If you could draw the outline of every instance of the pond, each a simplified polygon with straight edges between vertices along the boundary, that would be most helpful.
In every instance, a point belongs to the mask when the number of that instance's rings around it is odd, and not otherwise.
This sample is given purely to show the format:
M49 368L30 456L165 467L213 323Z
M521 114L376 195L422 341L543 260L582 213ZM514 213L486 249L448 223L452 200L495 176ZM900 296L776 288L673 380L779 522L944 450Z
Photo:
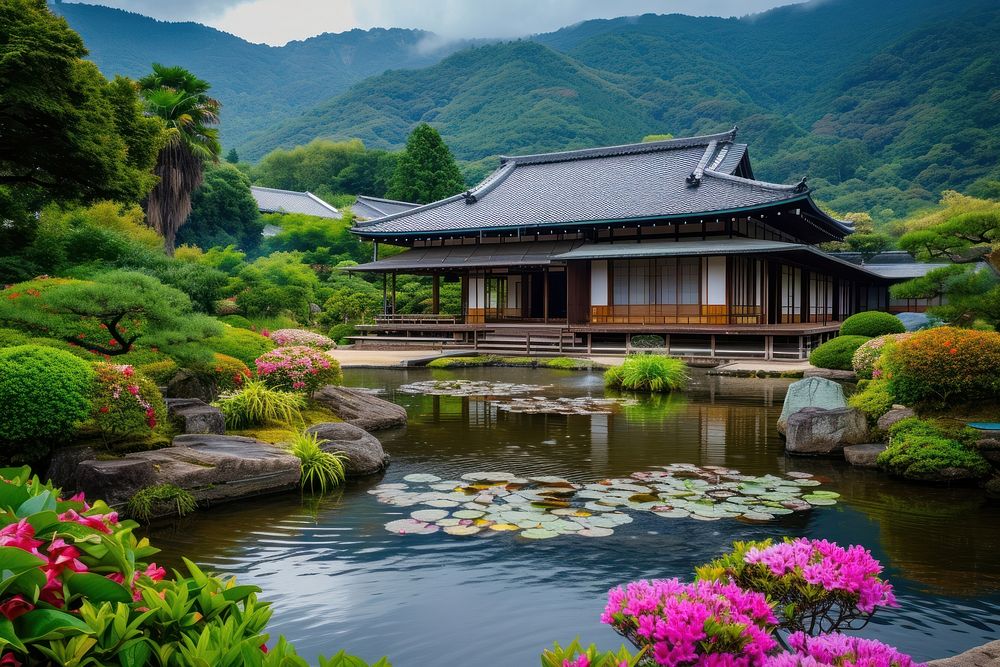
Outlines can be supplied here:
M553 641L568 642L577 637L610 649L622 640L599 620L608 587L638 578L691 577L694 567L724 552L732 541L798 535L866 545L884 563L902 608L880 613L863 633L895 645L922 660L955 653L1000 636L1000 504L987 502L976 489L923 487L903 483L835 461L785 457L775 425L789 381L711 377L699 372L683 396L645 398L595 409L599 414L556 414L512 408L509 399L432 395L418 385L413 394L400 391L400 386L432 380L464 379L544 386L528 396L581 398L605 396L600 374L568 371L493 368L456 370L349 370L346 384L379 389L410 412L407 429L378 434L394 459L384 478L349 484L341 493L316 501L291 494L235 503L154 528L151 537L164 551L160 560L176 567L184 554L206 567L260 586L274 606L273 633L284 633L308 659L343 648L370 660L388 654L396 667L454 664L537 665L539 652ZM533 541L511 531L469 536L444 534L403 535L386 530L385 523L407 517L414 508L383 503L369 490L415 473L429 473L448 480L476 471L507 471L517 476L554 476L585 484L677 463L730 468L751 475L809 473L827 490L842 494L837 503L756 523L729 518L706 522L625 510L634 520L606 537L561 536Z

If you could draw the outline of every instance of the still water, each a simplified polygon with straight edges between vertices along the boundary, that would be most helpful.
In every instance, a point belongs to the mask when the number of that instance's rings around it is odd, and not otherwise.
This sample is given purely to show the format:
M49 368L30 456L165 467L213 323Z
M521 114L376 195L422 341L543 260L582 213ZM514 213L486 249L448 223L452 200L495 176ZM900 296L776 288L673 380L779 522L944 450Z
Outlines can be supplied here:
M895 645L920 659L947 656L1000 636L1000 503L988 503L976 489L912 486L835 461L785 457L775 425L789 380L714 378L699 373L684 396L646 398L611 415L510 414L481 399L402 394L399 385L420 380L462 378L549 385L539 393L553 397L604 396L600 374L531 369L348 370L346 384L384 390L383 396L408 408L408 428L378 434L394 460L384 477L348 485L342 492L318 502L292 494L235 503L155 528L151 537L164 551L160 560L176 566L184 554L206 567L259 586L274 604L273 632L285 634L308 659L342 649L371 660L388 654L396 667L469 664L508 666L537 665L539 652L556 640L564 644L577 636L606 648L617 647L622 640L598 620L608 587L637 578L691 577L693 567L725 551L732 541L798 535L866 545L885 565L902 608L880 613L863 633ZM554 475L587 483L675 462L724 466L755 474L809 471L842 496L838 504L753 525L730 519L708 522L633 513L635 520L606 538L559 537L535 542L506 533L470 537L390 534L382 526L415 510L382 504L366 491L381 482L399 482L407 473L428 472L449 480L474 471L502 470L523 476Z

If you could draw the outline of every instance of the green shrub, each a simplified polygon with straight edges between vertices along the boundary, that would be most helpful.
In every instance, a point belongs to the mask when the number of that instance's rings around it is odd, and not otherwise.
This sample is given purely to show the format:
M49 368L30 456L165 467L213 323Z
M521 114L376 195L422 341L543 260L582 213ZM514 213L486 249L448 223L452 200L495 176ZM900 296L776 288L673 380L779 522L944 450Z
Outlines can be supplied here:
M130 517L143 521L148 521L157 516L164 516L170 514L181 517L197 509L197 502L191 493L172 484L161 484L143 488L136 492L128 501L126 507L126 512Z
M663 348L666 343L664 337L653 334L642 334L631 337L631 347L641 349L648 348Z
M302 422L301 411L306 405L305 397L298 393L288 392L270 388L264 382L257 380L247 380L239 391L224 393L215 404L223 413L227 428L235 429L272 424L284 425Z
M848 404L852 407L859 409L866 414L870 424L874 425L880 417L889 411L895 402L887 381L883 380L867 381L862 388L859 384L860 391L848 397Z
M564 357L558 357L556 358L548 359L543 362L544 367L562 370L589 370L593 368L593 362L586 359L580 359Z
M938 407L983 401L995 400L1000 393L1000 333L968 330L951 327L939 327L918 332L890 346L880 360L881 371L891 384L892 391L899 402L913 406L924 405Z
M606 386L616 388L636 391L667 392L683 388L688 380L686 364L679 359L660 355L630 355L622 365L608 369L604 376Z
M921 436L925 435L936 436L944 435L932 422L915 417L910 417L901 420L892 425L889 429L889 433L890 441L901 440L911 436Z
M50 441L62 440L74 433L78 424L87 418L91 409L90 395L95 375L88 363L64 351L33 345L23 345L0 349L0 407L3 417L0 421L0 441L4 457L17 458L26 453L39 456L47 454Z
M915 480L939 480L946 469L965 469L974 477L981 478L992 473L992 466L977 452L971 450L959 441L937 435L924 434L913 432L902 437L894 436L888 448L880 454L877 460L878 465L892 474Z
M333 488L341 484L345 478L344 459L346 455L341 452L332 452L324 451L321 447L318 435L313 433L304 432L296 434L290 445L290 452L300 459L301 465L301 485L304 490L308 486L310 490L315 490L318 486L320 493L325 493L329 488Z
M346 345L352 342L347 337L357 335L357 330L354 323L340 323L332 326L328 329L327 335L340 345Z
M139 373L131 365L117 365L109 363L96 363L94 367L96 378L92 397L93 411L93 420L106 442L110 443L128 438L149 436L165 418L166 410L160 391L153 381Z
M158 385L163 386L167 384L174 376L177 372L179 368L178 364L169 358L164 360L147 363L136 367L139 372L150 379Z
M0 328L0 348L11 347L28 344L31 336L15 329L5 328Z
M275 348L274 342L255 332L244 329L226 326L221 335L209 338L204 341L204 345L214 352L230 356L240 360L249 367L253 367L254 362L258 357Z
M809 357L809 361L814 367L841 370L853 370L852 361L854 354L860 346L869 340L866 336L842 335L820 345L812 351Z
M252 330L254 325L246 318L240 315L232 314L230 315L226 315L216 318L224 323L236 328Z
M248 379L252 378L252 374L248 366L241 360L225 354L215 353L211 364L194 369L214 385L219 393L238 390Z
M888 346L905 339L912 334L906 333L901 334L890 334L873 338L867 341L856 350L852 358L852 368L860 379L872 379L876 364Z
M841 336L863 336L871 338L891 334L903 333L907 330L900 319L891 314L879 311L866 311L849 316L842 324L840 330Z

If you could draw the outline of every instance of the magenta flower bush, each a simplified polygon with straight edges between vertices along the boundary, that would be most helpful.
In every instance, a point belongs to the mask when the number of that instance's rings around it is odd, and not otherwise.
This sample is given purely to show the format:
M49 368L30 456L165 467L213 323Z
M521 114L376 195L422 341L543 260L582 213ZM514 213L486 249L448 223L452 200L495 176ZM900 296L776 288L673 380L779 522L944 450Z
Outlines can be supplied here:
M764 594L745 590L733 583L703 580L688 584L675 579L668 580L636 581L609 591L607 605L600 619L613 627L639 648L644 648L655 664L670 667L692 665L725 665L733 667L750 667L762 664L764 659L779 645L772 635L778 621Z
M836 633L814 637L802 632L796 632L787 639L792 652L785 652L769 658L764 662L764 667L917 667L920 663L915 663L911 657L900 652L895 648L876 640L860 638Z
M303 329L281 329L269 333L269 338L279 346L304 346L322 349L331 349L336 347L335 341L324 335Z
M256 358L255 364L258 376L270 387L303 392L311 395L322 386L329 384L338 384L342 379L342 373L339 364L325 353L306 346L278 347Z

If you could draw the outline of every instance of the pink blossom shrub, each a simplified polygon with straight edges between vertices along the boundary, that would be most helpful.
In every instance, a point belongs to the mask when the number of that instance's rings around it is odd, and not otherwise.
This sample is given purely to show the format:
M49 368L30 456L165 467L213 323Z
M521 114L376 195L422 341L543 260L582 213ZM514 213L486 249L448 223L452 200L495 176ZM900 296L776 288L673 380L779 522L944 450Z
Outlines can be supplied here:
M802 632L797 632L788 637L788 644L793 652L785 652L768 658L763 667L921 667L912 658L893 647L873 639L867 639L834 633L814 637Z
M159 390L153 382L138 372L130 365L118 365L102 362L94 364L96 380L92 402L94 407L93 420L106 441L110 442L128 437L139 437L149 435L165 417L165 406Z
M270 387L303 392L310 395L323 386L329 384L337 384L342 381L342 374L339 364L325 353L309 347L300 346L276 348L256 358L255 364L258 376Z
M278 346L304 346L322 349L331 349L336 347L336 343L330 338L324 335L303 329L282 329L270 332L269 336Z
M772 635L778 621L764 594L742 589L734 583L701 580L687 585L675 578L668 580L636 581L609 591L607 605L601 617L602 622L611 625L638 647L647 649L647 657L664 666L713 665L737 667L756 667L778 646Z

